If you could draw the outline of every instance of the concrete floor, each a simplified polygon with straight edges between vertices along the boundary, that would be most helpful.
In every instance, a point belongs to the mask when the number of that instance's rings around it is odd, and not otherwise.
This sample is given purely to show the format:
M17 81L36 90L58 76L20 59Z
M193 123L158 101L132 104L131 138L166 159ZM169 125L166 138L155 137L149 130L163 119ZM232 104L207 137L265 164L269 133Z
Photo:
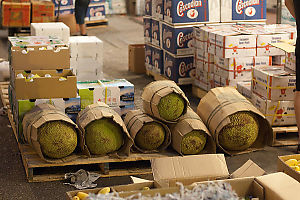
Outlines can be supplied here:
M0 116L0 130L1 135L0 146L1 157L0 168L0 200L17 199L29 199L33 200L52 199L64 199L66 191L74 190L74 188L61 184L64 182L27 183L22 163L20 154L18 150L16 142L9 124L7 117ZM140 97L144 86L154 80L144 75L137 75L127 71L128 55L128 45L134 43L143 43L143 28L141 24L135 22L124 16L115 16L109 18L109 27L93 29L89 30L89 35L97 35L104 43L104 72L106 78L125 78L135 85L135 102L137 108L141 108L141 102ZM247 154L231 157L226 157L229 170L231 173L249 159L251 159L264 169L268 173L275 172L277 168L277 156L282 155L291 154L295 152L295 147L286 147L278 148L266 147L265 150ZM97 182L99 187L116 184L126 184L130 182L129 177L119 177L117 178L111 178L99 179ZM6 38L7 36L5 32L0 32L0 57L7 58L7 43ZM192 97L190 85L183 88L192 104L193 109L196 109L199 99Z

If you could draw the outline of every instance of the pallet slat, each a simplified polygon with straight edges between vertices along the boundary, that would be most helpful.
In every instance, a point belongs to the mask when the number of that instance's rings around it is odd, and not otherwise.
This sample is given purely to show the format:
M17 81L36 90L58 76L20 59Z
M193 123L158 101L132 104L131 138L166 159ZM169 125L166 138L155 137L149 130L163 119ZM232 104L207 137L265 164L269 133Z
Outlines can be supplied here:
M280 146L289 146L298 145L298 130L297 126L289 126L287 127L273 127L273 135L272 142L271 146L275 147Z

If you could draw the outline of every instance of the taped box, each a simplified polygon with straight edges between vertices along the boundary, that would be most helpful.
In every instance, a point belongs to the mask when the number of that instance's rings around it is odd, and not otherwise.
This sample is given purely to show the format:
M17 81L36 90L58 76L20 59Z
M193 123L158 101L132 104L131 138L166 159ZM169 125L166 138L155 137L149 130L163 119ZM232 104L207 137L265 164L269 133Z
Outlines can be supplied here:
M241 94L249 100L253 99L252 98L251 82L252 81L244 81L242 82L238 82L237 85L237 89L239 92Z
M296 125L295 111L294 106L294 101L276 101L268 100L253 93L252 96L252 101L253 105L257 108L264 114L271 125L272 126L279 126Z
M145 17L144 15L143 19L144 31L144 41L147 43L151 43L152 41L152 18L150 17Z
M56 22L54 23L31 23L31 35L34 36L48 36L55 37L61 40L66 44L68 44L70 35L70 29L68 26L61 22Z
M2 26L5 27L30 27L31 9L31 3L29 2L24 2L20 3L16 2L9 2L3 1L2 4Z
M152 35L151 44L158 47L161 47L161 40L162 42L161 33L162 25L160 21L155 19L152 19L152 30L151 37Z
M87 11L87 14L85 18L85 21L94 21L106 19L106 16L105 3L92 3L94 4L89 4Z
M221 0L221 22L243 21L265 21L266 17L267 5L265 0Z
M215 69L215 60L214 55L206 52L200 49L196 49L196 54L194 59L195 61L196 66L194 67L198 67L200 70L205 71L210 73L214 73Z
M105 80L85 82L77 82L78 93L81 99L81 109L83 109L89 105L93 104L97 102L103 102L112 107L114 107L134 104L134 85L124 79L117 79L113 80Z
M206 91L208 91L213 88L215 87L214 76L216 76L212 73L206 72L207 71L202 71L200 68L196 67L196 74L195 78L193 82L194 85Z
M50 22L54 21L54 4L50 1L43 1L31 0L32 11L31 22L33 23Z
M257 56L270 56L285 55L284 51L275 47L270 44L275 43L277 43L281 41L282 40L288 40L289 38L289 34L287 33L283 33L279 34L272 34L268 35L264 34L261 34L257 36Z
M175 55L188 55L193 54L194 49L192 44L193 42L193 26L183 26L177 27L166 23L162 23L162 30L161 28L162 36L162 48L167 51Z
M192 84L196 71L194 65L194 57L193 55L181 56L177 56L164 51L164 72L165 76L177 83L177 84L182 85Z
M164 65L163 50L160 48L153 46L152 49L152 57L151 55L153 67L152 70L155 73L160 74L164 74Z
M253 68L253 72L252 91L260 96L264 97L269 100L278 101L293 101L294 99L294 94L296 87L296 78L295 74L292 74L286 71L281 67L271 66L273 67L259 67Z
M11 67L15 70L47 70L66 69L70 69L70 54L69 47L60 40L56 38L44 36L26 36L24 37L9 37L9 58Z
M163 5L164 13L164 21L174 24L191 24L196 22L201 23L209 23L220 22L220 1L218 0L203 1L193 0L174 1L170 0L164 0L164 7Z
M232 79L230 79L220 76L216 74L214 74L215 86L218 87L224 87L228 86L232 87L237 88L237 83L242 80Z

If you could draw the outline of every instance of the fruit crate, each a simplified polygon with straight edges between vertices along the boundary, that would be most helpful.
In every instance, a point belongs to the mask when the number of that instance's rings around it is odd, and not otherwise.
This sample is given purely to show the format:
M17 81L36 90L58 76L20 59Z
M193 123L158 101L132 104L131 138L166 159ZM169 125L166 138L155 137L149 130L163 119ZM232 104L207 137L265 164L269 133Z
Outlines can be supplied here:
M82 156L81 157L71 161L62 163L49 163L42 160L34 150L32 147L27 144L21 144L18 140L16 129L9 103L8 96L8 82L2 82L0 85L0 93L3 104L3 106L7 108L7 112L9 120L15 136L21 156L26 175L29 182L44 182L49 181L64 180L64 174L71 172L75 172L80 169L83 169L100 173L102 177L111 177L118 176L137 175L152 174L150 163L151 159L162 157L177 156L179 155L172 150L167 150L161 153L147 154L136 153L132 153L129 157L119 158L115 158L107 156L88 157Z

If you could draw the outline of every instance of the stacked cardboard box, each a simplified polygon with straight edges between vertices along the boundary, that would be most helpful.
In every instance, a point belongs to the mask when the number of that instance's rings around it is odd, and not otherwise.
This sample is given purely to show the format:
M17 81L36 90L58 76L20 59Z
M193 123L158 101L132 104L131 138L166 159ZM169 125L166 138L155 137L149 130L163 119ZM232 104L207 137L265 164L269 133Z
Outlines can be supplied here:
M85 20L86 21L94 21L106 19L106 11L105 0L92 0L89 5L87 10L87 14Z
M15 121L20 142L23 142L22 127L22 121L25 113L31 110L36 105L43 103L51 103L75 120L77 114L80 110L80 99L77 95L76 77L72 72L70 68L69 47L60 40L56 38L43 36L29 36L27 37L9 37L9 44L10 79L9 94L9 98L13 115Z
M102 79L103 73L102 74L103 62L103 43L100 39L95 36L74 36L69 38L70 46L71 67L77 77L78 81L92 81Z
M74 14L74 11L75 5L73 0L63 0L60 2L60 6L59 13L60 15L65 14ZM58 14L59 1L57 0L53 0L53 2L55 6L55 16L59 15Z
M31 6L30 2L25 1L23 2L9 2L5 1L3 2L2 3L2 26L5 27L30 27L31 7Z
M31 0L32 10L32 14L31 18L32 18L31 22L33 23L50 22L54 21L54 4L50 1L45 1Z

